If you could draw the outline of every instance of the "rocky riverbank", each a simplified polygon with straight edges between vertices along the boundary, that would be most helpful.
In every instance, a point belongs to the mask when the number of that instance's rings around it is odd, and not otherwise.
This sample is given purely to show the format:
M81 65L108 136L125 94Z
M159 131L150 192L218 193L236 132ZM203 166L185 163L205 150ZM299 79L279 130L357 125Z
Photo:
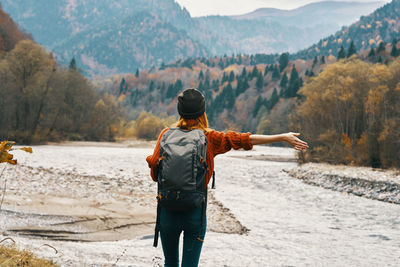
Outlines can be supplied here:
M368 198L391 203L400 204L400 171L396 170L388 170L376 169L365 167L357 167L338 165L333 165L317 163L307 163L284 171L296 178L300 179L305 183L318 186L336 191L344 192L362 197Z

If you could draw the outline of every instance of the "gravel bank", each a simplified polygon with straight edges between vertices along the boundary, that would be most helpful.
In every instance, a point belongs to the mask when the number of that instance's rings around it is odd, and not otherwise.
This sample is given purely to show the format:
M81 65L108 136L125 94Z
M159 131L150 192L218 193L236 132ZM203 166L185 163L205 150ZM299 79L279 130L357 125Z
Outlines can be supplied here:
M338 165L333 165L318 163L309 163L290 169L284 171L296 178L300 179L305 183L318 186L336 191L344 192L363 197L396 204L400 204L400 171L376 169L365 167L357 167Z

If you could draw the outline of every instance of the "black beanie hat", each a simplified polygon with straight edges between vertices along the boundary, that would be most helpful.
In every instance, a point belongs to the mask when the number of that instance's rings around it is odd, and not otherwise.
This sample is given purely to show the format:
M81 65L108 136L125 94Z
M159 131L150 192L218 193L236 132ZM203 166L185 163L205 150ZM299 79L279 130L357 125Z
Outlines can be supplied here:
M201 92L194 88L189 88L180 93L178 97L178 103L177 107L179 115L184 118L187 119L193 119L198 117L202 115L205 111L205 100L203 95Z

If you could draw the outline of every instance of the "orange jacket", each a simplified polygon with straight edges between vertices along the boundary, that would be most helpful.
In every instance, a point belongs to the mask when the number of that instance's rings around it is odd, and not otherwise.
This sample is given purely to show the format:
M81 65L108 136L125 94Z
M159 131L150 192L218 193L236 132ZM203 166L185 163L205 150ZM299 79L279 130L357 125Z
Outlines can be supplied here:
M246 150L249 150L253 148L253 146L250 142L250 137L251 133L240 133L229 131L226 133L212 130L205 133L208 140L207 151L207 155L206 162L208 166L208 170L205 178L206 186L208 185L214 169L214 158L216 155L225 153L232 149L238 149L242 148ZM156 173L156 169L159 161L160 143L162 135L170 128L165 128L160 134L155 148L153 154L147 157L146 160L150 169L150 173L153 180L157 181Z

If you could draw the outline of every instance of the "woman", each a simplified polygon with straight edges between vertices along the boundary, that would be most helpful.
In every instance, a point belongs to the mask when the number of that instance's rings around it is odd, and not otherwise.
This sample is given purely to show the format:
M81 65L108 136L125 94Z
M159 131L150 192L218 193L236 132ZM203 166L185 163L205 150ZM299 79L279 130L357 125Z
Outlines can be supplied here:
M181 129L187 130L202 129L208 141L206 153L206 163L205 186L207 187L214 170L214 156L225 153L232 149L243 149L248 150L252 149L253 145L274 143L277 142L287 142L296 150L308 149L307 143L297 138L300 133L287 133L275 135L255 135L250 133L222 132L215 131L209 128L205 110L205 100L203 95L196 89L190 88L182 92L178 97L178 112L181 116L176 126ZM198 266L202 246L206 230L206 223L202 223L202 209L198 208L185 212L181 212L171 211L162 208L159 216L161 240L165 259L165 267L179 266L179 238L182 231L184 232L183 250L182 267L187 267ZM166 128L160 134L153 154L146 159L151 170L151 176L154 181L157 181L157 173L160 160L160 143L164 134L170 128Z

